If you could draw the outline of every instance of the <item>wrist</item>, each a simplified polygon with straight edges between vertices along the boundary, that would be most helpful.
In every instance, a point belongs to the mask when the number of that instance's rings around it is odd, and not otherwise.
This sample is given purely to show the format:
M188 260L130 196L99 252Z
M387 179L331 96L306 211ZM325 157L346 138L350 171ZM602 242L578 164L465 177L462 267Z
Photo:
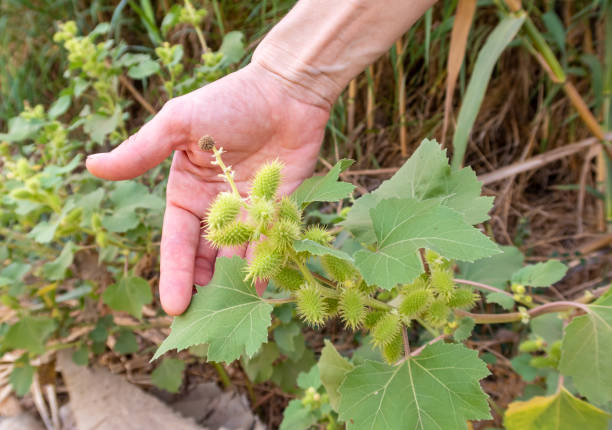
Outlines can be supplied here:
M282 21L276 25L258 46L253 56L253 62L290 83L301 92L308 102L330 108L350 80L385 52L435 0L382 0L375 2L368 0L300 0Z
M337 83L333 78L327 76L314 65L309 64L297 55L289 51L282 44L278 44L271 40L264 40L257 48L253 55L251 64L264 69L285 86L289 89L291 96L302 102L320 107L329 111L344 87L341 83Z

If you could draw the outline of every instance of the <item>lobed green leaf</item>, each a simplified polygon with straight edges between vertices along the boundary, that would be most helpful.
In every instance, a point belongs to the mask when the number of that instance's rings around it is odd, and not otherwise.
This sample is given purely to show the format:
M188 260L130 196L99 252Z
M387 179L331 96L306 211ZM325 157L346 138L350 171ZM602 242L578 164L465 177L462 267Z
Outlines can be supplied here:
M478 381L488 375L487 367L478 357L476 352L461 345L437 343L425 348L418 357L411 358L399 365L394 366L368 360L348 372L339 390L341 396L339 408L339 418L346 422L350 422L353 429L387 430L402 429L428 429L463 430L467 429L467 419L486 419L490 417L486 394L482 390Z
M208 343L208 360L230 362L240 357L242 353L251 358L268 338L268 328L271 323L272 306L259 297L250 283L244 281L246 262L238 257L217 259L214 275L207 287L198 287L198 292L193 296L190 307L184 314L175 318L171 327L172 331L160 346L153 358L154 360L171 349L181 350L197 344Z

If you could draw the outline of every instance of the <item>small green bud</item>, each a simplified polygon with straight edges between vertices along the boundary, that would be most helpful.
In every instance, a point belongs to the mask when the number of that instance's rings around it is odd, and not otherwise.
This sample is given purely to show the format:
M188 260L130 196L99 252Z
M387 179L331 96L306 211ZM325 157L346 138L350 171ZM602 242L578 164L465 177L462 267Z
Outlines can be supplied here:
M276 193L280 184L283 165L280 161L276 160L264 164L257 173L253 181L251 188L251 195L257 197L269 200L272 200L276 197Z
M207 224L209 229L221 229L236 219L240 211L242 204L240 197L232 193L224 192L223 193L219 193L214 201L211 205L207 217Z
M526 340L519 345L519 351L524 352L534 352L538 351L543 350L543 346L541 342L538 342L538 340Z
M526 291L526 289L524 285L518 284L512 284L511 286L511 290L519 295L523 295Z
M426 320L431 324L438 327L446 324L448 319L448 315L450 310L446 304L445 300L441 299L437 299L432 301L427 311Z
M80 224L81 219L83 212L83 208L81 207L77 207L68 213L62 221L62 224L67 225L76 224Z
M254 281L263 280L267 280L276 275L280 270L283 264L283 257L268 239L258 243L255 250L253 259L248 266L246 280L250 279Z
M371 330L380 320L385 314L387 312L380 310L372 310L366 314L363 324L365 327Z
M299 224L302 222L301 216L301 212L298 207L294 200L289 197L285 196L280 201L278 205L278 216L280 220L285 220L293 222Z
M393 312L386 312L380 320L379 320L371 331L373 343L378 347L385 346L391 343L400 332L401 327L401 323L399 315Z
M91 224L94 231L97 231L102 229L101 218L100 214L96 212L94 212L91 217Z
M557 363L554 359L548 356L536 356L531 359L529 364L533 367L538 368L540 368L555 367Z
M98 231L95 236L96 243L98 246L103 248L107 246L108 242L108 236L106 232L102 231Z
M276 285L280 288L284 290L290 291L294 291L298 290L304 281L302 274L297 270L290 267L285 266L280 269L280 271L273 276L272 279Z
M428 249L425 254L425 258L432 272L436 270L447 270L451 268L451 261L441 256L432 250Z
M414 318L424 311L425 311L429 303L433 298L431 291L426 289L416 289L411 291L410 291L405 296L398 309L401 314L409 318Z
M12 190L10 194L13 198L23 200L35 200L36 196L30 191L24 188L19 188L19 189Z
M320 288L316 285L309 284L304 286L296 292L297 304L297 311L301 318L311 326L318 326L323 324L328 314L327 306L320 292Z
M364 304L364 298L361 292L355 288L345 288L341 295L339 303L339 312L342 319L347 327L354 330L361 326L366 314L366 308Z
M389 344L384 346L382 349L382 353L387 363L392 364L398 361L402 357L403 353L403 342L402 337L400 333L398 333Z
M241 245L249 241L253 232L253 228L250 226L240 221L235 221L218 230L210 230L205 236L206 238L214 247L219 248L225 246L236 246Z
M441 256L434 251L428 248L425 252L425 259L428 264L428 265L433 266L437 264L440 257Z
M280 250L284 250L292 246L293 242L299 238L300 234L300 225L293 221L281 219L272 226L270 233L270 237L276 248Z
M333 236L323 227L316 225L310 227L304 232L303 237L304 239L311 240L322 245L329 245L333 240Z
M560 340L556 340L551 346L548 352L548 354L553 361L554 359L557 364L560 361L561 357L561 351L562 341Z
M431 273L431 284L433 289L441 296L447 299L451 297L455 289L455 285L453 279L452 272L449 270L444 270L434 269Z
M475 294L471 288L458 288L453 291L451 296L447 300L447 305L452 308L460 308L469 309L473 307L479 297L477 294Z
M330 276L334 280L341 282L345 282L351 279L356 276L357 272L353 265L351 263L337 257L330 255L325 255L321 257L321 262L325 270Z

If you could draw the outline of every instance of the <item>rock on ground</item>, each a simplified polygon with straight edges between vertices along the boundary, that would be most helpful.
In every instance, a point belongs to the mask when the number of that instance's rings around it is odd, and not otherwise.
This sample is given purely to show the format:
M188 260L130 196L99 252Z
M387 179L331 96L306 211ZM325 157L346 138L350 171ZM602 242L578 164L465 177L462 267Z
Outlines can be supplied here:
M70 351L62 351L58 356L58 365L62 373L69 393L71 410L79 430L143 430L166 430L170 429L193 430L202 430L203 428L192 420L180 416L164 403L124 380L121 376L112 374L105 369L80 366L73 363Z

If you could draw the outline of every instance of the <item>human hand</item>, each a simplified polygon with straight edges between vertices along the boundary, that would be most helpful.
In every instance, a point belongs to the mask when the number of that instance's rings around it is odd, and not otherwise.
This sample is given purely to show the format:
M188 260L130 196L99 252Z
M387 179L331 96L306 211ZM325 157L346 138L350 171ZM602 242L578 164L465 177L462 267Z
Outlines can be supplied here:
M233 167L237 189L245 196L248 191L250 178L264 162L278 158L285 164L280 194L288 194L313 172L330 109L324 101L319 102L308 90L278 76L255 63L251 65L193 92L169 101L160 112L139 131L112 151L89 156L86 163L89 172L101 178L111 180L126 180L142 174L160 163L174 151L166 192L167 202L163 225L160 258L160 295L162 306L169 315L180 315L190 303L193 284L205 285L211 280L216 257L238 255L244 258L250 254L250 248L246 246L219 250L213 248L202 235L200 224L211 202L219 192L229 191L229 185L219 176L220 168L211 164L212 154L201 150L197 142L204 134L213 137L217 146L225 149L224 161Z

